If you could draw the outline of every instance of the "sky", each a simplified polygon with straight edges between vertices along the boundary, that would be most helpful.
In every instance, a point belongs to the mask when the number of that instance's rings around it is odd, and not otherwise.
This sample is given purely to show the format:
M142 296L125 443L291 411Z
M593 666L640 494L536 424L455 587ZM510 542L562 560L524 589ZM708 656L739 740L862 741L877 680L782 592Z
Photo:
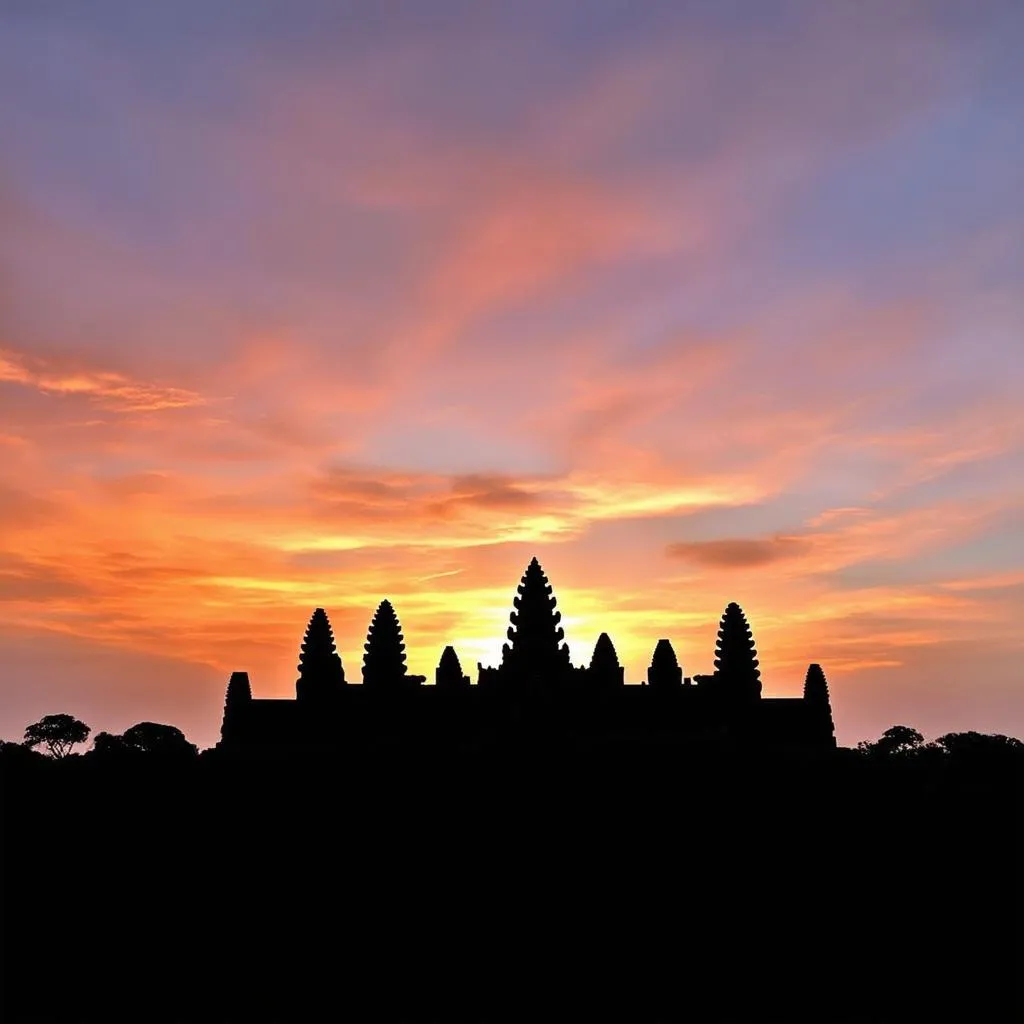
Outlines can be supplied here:
M301 635L314 606L328 609L348 678L358 681L366 629L378 601L390 597L405 629L410 670L431 678L444 644L454 643L465 668L498 662L516 583L535 553L553 582L574 662L585 663L601 630L610 633L632 683L644 678L656 640L670 637L687 674L711 672L719 617L729 600L741 603L755 632L766 695L799 695L809 661L826 670L840 743L853 744L900 722L932 736L958 729L1024 735L1024 68L1024 4L991 0L624 2L137 2L0 0L0 736L14 740L42 714L71 712L96 730L120 731L141 719L178 724L200 747L216 743L229 672L248 670L256 696L293 696Z

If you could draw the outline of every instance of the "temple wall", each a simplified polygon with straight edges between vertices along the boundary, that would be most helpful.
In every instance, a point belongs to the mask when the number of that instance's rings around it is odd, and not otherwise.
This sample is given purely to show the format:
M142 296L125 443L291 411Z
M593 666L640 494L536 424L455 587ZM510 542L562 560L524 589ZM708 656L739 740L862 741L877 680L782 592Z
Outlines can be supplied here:
M602 693L532 694L528 700L511 693L473 686L456 691L418 685L400 693L384 693L352 684L328 700L252 699L226 708L223 749L332 748L341 745L408 742L458 745L526 735L611 740L719 740L761 747L824 748L835 745L819 707L800 698L763 698L739 705L726 703L713 689L686 686L664 691L633 685Z

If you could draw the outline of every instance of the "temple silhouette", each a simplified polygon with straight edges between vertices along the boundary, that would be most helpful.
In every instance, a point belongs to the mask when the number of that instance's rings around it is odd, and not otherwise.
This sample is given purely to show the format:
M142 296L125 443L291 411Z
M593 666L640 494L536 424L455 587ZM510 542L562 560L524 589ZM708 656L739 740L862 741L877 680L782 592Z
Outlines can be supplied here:
M348 682L325 609L314 609L301 644L295 699L254 699L247 671L233 672L228 685L219 748L226 751L330 751L340 744L437 743L452 746L547 736L588 742L677 741L695 746L827 750L836 746L827 680L819 664L809 665L802 698L763 697L754 636L740 605L730 602L720 619L713 674L685 677L670 639L657 639L645 680L628 686L611 637L601 632L588 666L573 666L550 582L534 556L519 583L499 666L478 666L475 686L465 673L453 646L443 648L432 685L407 671L405 643L397 614L388 599L381 602L373 615L364 647L361 686Z

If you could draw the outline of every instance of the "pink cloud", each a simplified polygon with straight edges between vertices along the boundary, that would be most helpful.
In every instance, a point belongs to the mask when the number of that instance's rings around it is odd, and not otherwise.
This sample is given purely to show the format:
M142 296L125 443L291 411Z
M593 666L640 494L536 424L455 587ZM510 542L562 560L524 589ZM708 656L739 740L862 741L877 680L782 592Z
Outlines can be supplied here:
M809 548L807 540L797 537L776 536L771 538L757 539L734 539L673 543L665 551L670 557L677 558L710 568L750 568L796 557Z
M0 382L12 383L34 388L46 394L74 396L83 396L108 409L129 413L150 412L195 406L203 404L202 396L185 389L132 380L117 371L62 368L45 361L8 350L0 350Z

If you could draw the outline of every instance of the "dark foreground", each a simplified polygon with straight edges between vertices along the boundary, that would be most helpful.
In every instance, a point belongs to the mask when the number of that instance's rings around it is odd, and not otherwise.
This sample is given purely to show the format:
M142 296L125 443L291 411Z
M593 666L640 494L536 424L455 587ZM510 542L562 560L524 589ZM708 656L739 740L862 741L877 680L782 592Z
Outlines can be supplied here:
M1021 761L868 760L843 750L831 757L684 756L670 747L562 748L524 744L446 754L402 748L364 750L327 761L231 762L210 755L188 763L7 760L3 777L4 1008L6 1021L498 1019L983 1021L1021 1019Z

